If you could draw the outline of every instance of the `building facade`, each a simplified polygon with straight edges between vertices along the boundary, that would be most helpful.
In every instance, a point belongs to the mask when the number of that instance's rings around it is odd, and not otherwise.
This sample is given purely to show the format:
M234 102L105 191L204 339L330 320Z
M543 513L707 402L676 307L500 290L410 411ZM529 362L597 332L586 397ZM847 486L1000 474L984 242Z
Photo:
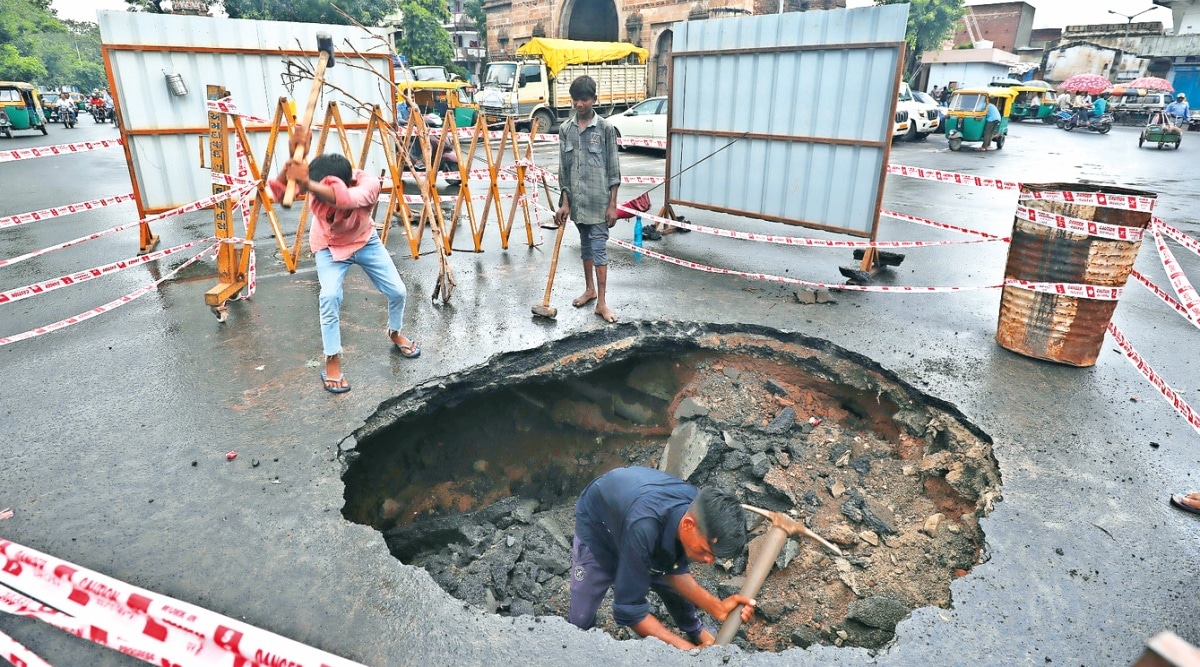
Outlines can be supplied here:
M666 94L669 56L673 34L671 27L675 22L729 16L839 8L846 7L844 0L608 0L484 0L487 17L487 52L489 56L515 54L515 50L534 36L593 41L619 41L632 43L650 50L650 94Z
M1026 2L1017 1L969 5L953 38L955 48L968 47L980 42L991 42L990 47L1014 54L1021 48L1029 45L1036 8Z

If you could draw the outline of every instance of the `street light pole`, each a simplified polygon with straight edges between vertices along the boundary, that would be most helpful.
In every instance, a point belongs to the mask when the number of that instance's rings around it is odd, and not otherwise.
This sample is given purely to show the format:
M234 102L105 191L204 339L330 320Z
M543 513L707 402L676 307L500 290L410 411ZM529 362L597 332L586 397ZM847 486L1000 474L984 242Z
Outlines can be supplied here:
M1146 9L1132 15L1126 15L1122 13L1118 12L1114 10L1106 10L1111 14L1117 15L1127 19L1127 31L1128 29L1128 24L1132 23L1133 19L1140 15L1154 10L1156 7L1151 7Z

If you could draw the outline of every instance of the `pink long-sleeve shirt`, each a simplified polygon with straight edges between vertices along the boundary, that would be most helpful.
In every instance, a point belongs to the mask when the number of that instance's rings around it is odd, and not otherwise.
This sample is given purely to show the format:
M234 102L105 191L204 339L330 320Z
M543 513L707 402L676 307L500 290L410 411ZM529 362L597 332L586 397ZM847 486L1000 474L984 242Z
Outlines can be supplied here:
M349 186L338 177L328 176L320 182L332 188L335 195L335 203L329 205L310 193L308 200L313 219L309 237L309 244L313 253L328 248L334 261L345 261L367 243L373 231L372 213L381 191L381 182L378 178L356 168L353 172L354 186ZM273 199L277 201L282 200L287 185L276 178L269 181Z

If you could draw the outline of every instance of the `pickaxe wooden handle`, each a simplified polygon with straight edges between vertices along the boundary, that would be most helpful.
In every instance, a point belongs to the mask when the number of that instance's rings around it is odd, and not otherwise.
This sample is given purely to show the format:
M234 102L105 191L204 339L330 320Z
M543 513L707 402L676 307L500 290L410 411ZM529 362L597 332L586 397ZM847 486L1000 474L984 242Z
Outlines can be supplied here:
M331 34L325 32L317 32L319 58L313 79L313 83L301 121L301 125L307 129L311 127L312 120L322 87L326 69L333 66L333 47ZM281 204L286 208L291 208L296 194L297 185L294 179L289 178ZM292 156L293 160L299 161L305 158L306 147L298 146Z
M761 515L771 521L771 526L768 530L758 560L748 568L740 594L752 599L757 595L788 537L800 535L814 539L837 555L842 555L840 549L814 533L798 521L780 512L773 512L748 505L741 505L745 510ZM738 605L726 618L715 640L715 645L727 645L732 641L742 623L741 616L742 605Z

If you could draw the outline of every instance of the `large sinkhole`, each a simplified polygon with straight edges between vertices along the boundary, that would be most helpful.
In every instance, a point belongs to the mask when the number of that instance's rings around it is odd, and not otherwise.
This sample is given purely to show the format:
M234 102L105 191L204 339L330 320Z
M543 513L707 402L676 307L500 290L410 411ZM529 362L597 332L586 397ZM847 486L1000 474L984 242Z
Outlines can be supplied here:
M879 648L893 639L896 626L914 607L951 605L950 583L987 557L980 520L1000 497L1000 475L988 437L951 407L904 384L874 363L818 339L738 326L720 328L654 323L597 339L578 338L495 359L486 366L427 385L384 406L361 431L347 468L345 517L381 530L394 557L423 568L452 596L500 615L566 615L575 501L587 482L616 466L658 466L699 486L716 486L735 492L745 503L790 514L843 550L839 558L808 539L788 541L758 597L757 614L734 641L744 649L775 651L818 643ZM748 551L736 560L692 567L695 578L721 598L740 591L749 559L756 559L764 526L755 525ZM612 621L610 592L596 623L620 639L633 635ZM669 625L670 617L652 592L652 613Z

